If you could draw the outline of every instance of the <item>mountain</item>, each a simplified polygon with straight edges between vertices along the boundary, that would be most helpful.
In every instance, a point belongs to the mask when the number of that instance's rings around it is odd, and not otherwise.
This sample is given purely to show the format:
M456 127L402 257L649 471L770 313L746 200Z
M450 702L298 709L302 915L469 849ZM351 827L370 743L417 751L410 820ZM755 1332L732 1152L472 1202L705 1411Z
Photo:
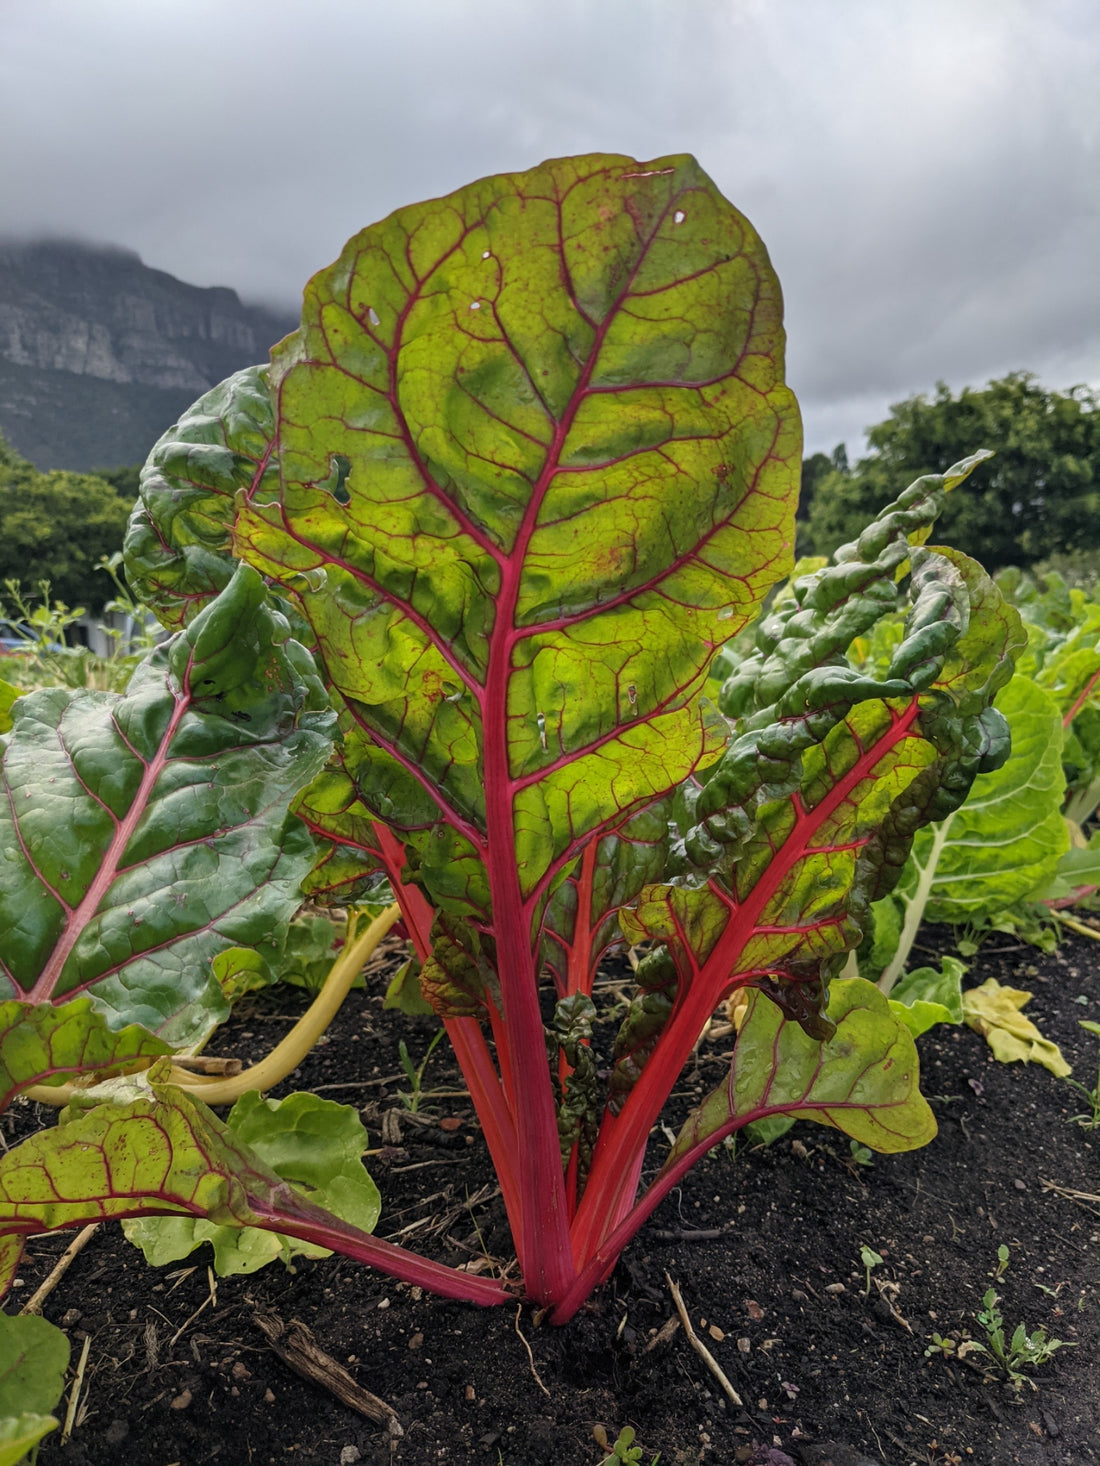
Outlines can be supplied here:
M299 324L293 315L243 304L233 289L196 287L146 266L133 251L60 240L0 241L0 430L14 448L41 469L63 468L81 470L142 462L158 436L203 392L242 367L267 360L269 347Z

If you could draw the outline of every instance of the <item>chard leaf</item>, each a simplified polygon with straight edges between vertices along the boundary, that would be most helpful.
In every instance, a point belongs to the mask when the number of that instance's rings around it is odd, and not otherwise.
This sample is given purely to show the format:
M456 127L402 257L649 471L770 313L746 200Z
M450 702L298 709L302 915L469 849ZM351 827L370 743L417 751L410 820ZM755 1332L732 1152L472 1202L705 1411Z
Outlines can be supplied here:
M138 1058L159 1056L170 1052L170 1046L155 1035L133 1024L119 1030L111 1030L104 1016L96 1012L91 998L84 997L56 1005L10 1002L0 1003L0 1112L18 1092L38 1083L60 1083L73 1074L108 1069Z
M286 811L289 799L322 767L330 747L331 710L307 652L289 638L286 620L267 605L262 580L252 568L240 566L227 587L183 631L140 663L125 694L52 688L20 698L0 766L0 853L6 876L0 894L0 996L20 1001L56 1003L87 995L113 1029L137 1022L176 1046L201 1040L227 1011L209 964L224 949L276 941L299 901L299 884L313 857L309 832Z
M904 1022L915 1039L938 1023L960 1024L964 1020L961 981L967 970L967 966L956 958L944 956L939 969L927 966L908 972L893 989L890 999L891 1011Z
M55 1408L62 1394L70 1353L69 1339L61 1329L35 1314L12 1316L0 1314L0 1417L16 1417L26 1414L45 1416Z
M263 1212L295 1201L288 1185L206 1108L191 1101L180 1090L156 1083L152 1070L154 1082L140 1081L133 1086L146 1096L123 1103L94 1103L95 1097L80 1099L91 1108L69 1109L61 1126L34 1134L0 1158L0 1226L9 1233L26 1234L102 1220L161 1214L194 1217L232 1228L263 1225ZM315 1206L313 1215L327 1216Z
M720 744L697 705L714 648L746 622L789 561L800 439L797 409L783 379L779 289L758 237L690 158L646 163L599 154L481 181L447 198L404 209L364 231L306 289L302 329L275 351L272 372L280 477L244 497L233 532L234 550L289 589L311 625L328 677L364 734L353 777L365 807L410 832L423 882L438 900L467 915L478 901L446 884L455 862L432 859L435 843L393 788L415 787L429 823L448 822L463 842L472 873L487 840L501 843L524 900L574 858L584 837L609 829L677 784Z
M139 497L126 534L125 555L128 580L142 601L171 629L179 630L228 585L235 569L231 543L238 492L252 492L277 479L278 467L271 451L275 420L264 367L251 367L232 376L199 399L157 442L141 475Z
M226 1119L227 1128L277 1175L305 1189L312 1201L366 1232L373 1231L381 1208L376 1187L360 1160L369 1140L353 1108L307 1093L297 1093L275 1102L252 1092L239 1099ZM142 1250L148 1263L160 1266L187 1256L204 1242L212 1243L215 1269L219 1276L252 1272L278 1258L287 1264L296 1256L320 1257L330 1255L328 1249L270 1231L179 1217L147 1217L122 1222L126 1237Z
M835 1030L831 1039L820 1045L758 993L750 995L748 1012L735 1045L729 1077L689 1117L662 1167L665 1174L688 1155L747 1124L779 1115L810 1120L836 1128L861 1144L888 1154L916 1148L929 1142L936 1133L936 1120L919 1090L919 1063L912 1035L874 985L859 978L838 980L833 984L828 1016Z

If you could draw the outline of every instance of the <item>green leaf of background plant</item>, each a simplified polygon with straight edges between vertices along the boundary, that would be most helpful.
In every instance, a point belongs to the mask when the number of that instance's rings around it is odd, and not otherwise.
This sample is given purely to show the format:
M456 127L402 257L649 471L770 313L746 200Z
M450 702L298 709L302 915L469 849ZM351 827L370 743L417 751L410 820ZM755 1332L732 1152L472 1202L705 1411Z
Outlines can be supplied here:
M925 920L958 922L997 912L1051 877L1069 841L1060 809L1064 785L1060 762L1061 728L1057 707L1045 692L1028 679L1017 675L999 694L994 705L1007 718L1012 734L1012 751L1001 769L978 776L964 805L946 819L918 834L910 860L896 890L904 907L919 906Z
M278 1102L250 1092L235 1104L225 1122L236 1138L278 1175L304 1188L312 1201L364 1231L373 1231L380 1211L380 1196L360 1159L369 1141L354 1109L308 1093L295 1093ZM288 1264L294 1256L323 1257L329 1250L270 1231L186 1218L150 1217L122 1222L126 1237L143 1251L147 1261L158 1266L186 1257L204 1242L212 1243L215 1267L219 1276L253 1272L279 1257Z
M60 1423L54 1416L31 1413L25 1413L17 1416L0 1418L0 1466L18 1466L28 1460L28 1452L52 1430L57 1428Z
M964 963L951 956L944 956L939 969L927 966L910 971L893 987L889 1001L893 1013L904 1022L915 1039L939 1023L960 1024L963 1020L963 1003L961 981L968 969Z
M48 1415L56 1406L62 1394L70 1355L69 1341L63 1330L34 1314L11 1316L0 1314L0 1417L13 1417L25 1414Z
M1028 894L1028 899L1034 901L1049 901L1062 900L1071 896L1082 887L1100 886L1100 832L1095 832L1084 848L1071 847L1062 854L1052 875L1046 882Z
M291 796L322 767L330 747L332 712L307 652L289 639L286 621L266 604L264 584L253 569L241 565L227 589L179 634L140 663L125 694L49 689L19 699L0 769L0 850L6 873L0 896L0 995L46 1001L89 994L110 1025L141 1024L175 1045L202 1039L227 1010L209 966L215 954L231 946L258 946L277 937L299 902L299 884L313 857L309 832L286 811Z

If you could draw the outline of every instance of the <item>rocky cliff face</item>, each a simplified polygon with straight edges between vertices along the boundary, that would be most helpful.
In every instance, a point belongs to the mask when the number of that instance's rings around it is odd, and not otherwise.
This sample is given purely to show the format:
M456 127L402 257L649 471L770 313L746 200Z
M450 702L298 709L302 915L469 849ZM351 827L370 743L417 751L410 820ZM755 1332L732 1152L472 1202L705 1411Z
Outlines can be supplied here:
M161 432L200 394L240 367L266 360L270 346L297 325L294 317L243 304L228 288L199 288L144 265L135 253L62 241L0 242L0 429L15 448L42 468L89 468L141 461Z

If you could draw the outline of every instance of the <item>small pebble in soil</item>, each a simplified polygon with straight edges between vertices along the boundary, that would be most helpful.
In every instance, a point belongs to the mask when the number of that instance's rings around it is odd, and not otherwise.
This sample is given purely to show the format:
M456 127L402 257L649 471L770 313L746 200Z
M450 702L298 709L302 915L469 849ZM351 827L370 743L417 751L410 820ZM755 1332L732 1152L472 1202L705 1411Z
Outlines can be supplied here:
M184 1389L180 1394L171 1400L170 1404L170 1408L174 1410L182 1410L188 1408L192 1401L192 1392L188 1389Z
M362 1460L362 1455L358 1447L352 1444L342 1448L339 1459L339 1466L355 1466L355 1464Z

